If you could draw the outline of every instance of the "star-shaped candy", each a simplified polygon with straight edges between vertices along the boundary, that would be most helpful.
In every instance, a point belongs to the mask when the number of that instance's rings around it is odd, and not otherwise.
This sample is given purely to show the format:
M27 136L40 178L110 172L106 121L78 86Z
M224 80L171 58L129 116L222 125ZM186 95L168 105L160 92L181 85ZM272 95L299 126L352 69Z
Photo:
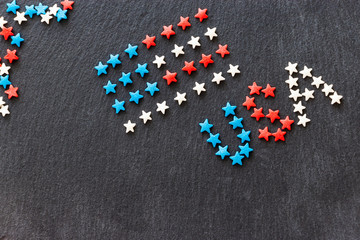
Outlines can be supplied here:
M312 72L312 68L308 68L307 66L304 66L304 69L300 71L300 75L301 73L303 78L309 77L312 77L311 70Z
M71 10L73 9L72 5L74 4L74 1L65 0L61 2L61 5L63 5L63 10L67 10L67 9Z
M21 47L21 43L25 41L24 40L23 37L22 39L20 33L16 34L15 36L11 36L12 41L11 42L12 45L17 45L15 46Z
M129 102L133 102L137 104L139 104L139 100L143 98L143 95L141 95L139 90L135 91L137 92L129 92L130 98Z
M302 93L303 94L301 95L305 97L305 101L307 101L311 98L313 99L314 97L313 92L314 94L314 90L311 90L311 91L306 88L305 87L305 91Z
M98 71L97 75L100 76L101 74L105 74L106 76L107 72L106 70L108 67L108 65L103 65L102 62L98 62L100 63L96 66L95 65L95 69Z
M216 53L221 55L222 58L226 57L224 56L230 54L228 50L227 49L228 45L226 44L227 45L223 45L219 44L219 46L218 44L219 48L216 52Z
M7 21L3 18L5 17L0 17L0 28L3 28L6 23L7 25Z
M58 4L54 4L51 8L50 6L49 9L50 15L56 16L57 13L60 8L56 5Z
M262 106L260 109L254 108L254 113L250 116L256 119L257 121L261 120L259 119L265 116L262 111L263 111L263 110Z
M12 84L9 80L9 75L5 75L7 76L0 76L0 84L4 89L8 88L6 87Z
M204 35L209 37L210 40L213 40L213 38L218 36L216 33L216 27L212 28L207 28L207 31Z
M173 99L178 102L179 105L183 104L182 103L187 101L186 98L186 93L181 93L177 92L177 96Z
M131 79L131 75L130 71L129 73L122 72L122 76L123 77L119 78L119 81L123 83L123 86L126 86L128 84L132 84L133 82Z
M125 111L125 106L124 108L125 101L119 101L116 99L115 98L115 102L112 106L112 109L113 107L116 111L116 115L117 114L121 111Z
M165 114L165 111L170 107L166 105L166 101L161 102L163 103L157 103L157 107L156 111L158 112L162 112L160 113Z
M110 54L110 57L108 61L107 60L107 64L111 64L113 68L117 67L115 66L122 63L121 62L119 59L119 54L114 55Z
M277 132L271 134L275 137L275 142L280 141L278 140L285 141L284 135L287 133L285 131L281 131L281 130L282 129L278 128Z
M132 46L131 44L128 44L128 48L124 50L127 54L128 53L130 59L134 56L138 56L138 54L136 50L137 50L138 46L136 45Z
M255 94L260 95L260 91L262 88L262 86L259 86L255 83L257 82L253 82L252 86L248 86L248 87L250 90L250 95L251 95Z
M6 66L5 62L4 64L3 62L0 67L0 76L5 75L3 74L9 75L9 71L11 68L10 66Z
M317 77L313 76L313 78L312 76L313 82L310 84L317 87L315 88L319 88L320 86L320 85L324 84L324 81L322 80L322 76Z
M219 135L219 133L215 134L212 134L210 131L209 135L210 133L210 137L207 140L208 143L211 143L214 148L215 148L217 144L221 144L221 140L219 140L220 133Z
M327 83L324 83L324 88L323 86L322 92L326 95L324 96L328 96L329 94L334 92L333 88L333 84L328 85Z
M301 126L306 127L307 123L311 121L309 120L311 119L307 118L306 114L302 115L299 115L298 117L299 121L298 121L297 125L303 125Z
M15 36L14 35L13 31L12 33L13 27L5 28L7 27L2 27L2 32L1 30L0 35L2 35L3 36L5 40L9 40L7 39L11 36Z
M298 112L301 114L303 113L303 111L306 107L302 105L302 101L300 101L296 104L293 104L294 107L294 111L295 113Z
M148 49L152 46L156 46L155 40L156 38L156 36L152 36L146 35L146 38L141 42L146 45L147 49Z
M298 64L296 63L292 64L291 62L288 62L288 66L284 69L288 71L289 71L289 73L290 77L293 73L297 73L299 71L296 69Z
M211 59L212 55L210 54L208 55L202 54L202 58L199 62L199 63L204 65L205 68L207 68L208 64L214 63L215 62Z
M242 165L242 160L244 157L245 156L241 155L240 154L237 150L235 154L236 155L230 156L230 158L233 162L232 163L233 166L236 164Z
M134 132L134 129L136 125L136 123L132 123L129 119L128 122L124 124L123 124L126 129L126 133L133 132Z
M158 57L160 56L156 55L155 56L155 61L154 59L153 64L156 64L157 66L157 68L159 68L164 64L166 64L165 59L164 61L165 56Z
M272 136L272 132L271 134L268 130L268 127L263 128L265 129L259 129L259 133L260 133L258 138L260 139L262 138L266 140L267 141L268 141L270 136Z
M149 92L152 97L156 91L157 93L159 90L159 88L157 88L157 82L151 83L147 82L146 85L147 83L147 89L146 87L145 91Z
M59 22L64 19L67 19L67 15L66 15L68 10L65 10L59 9L56 15L57 18L57 22Z
M265 94L265 98L269 97L267 96L275 97L274 91L276 90L276 87L271 87L270 84L267 84L266 88L260 91L263 92Z
M8 105L4 105L0 107L0 112L2 116L3 117L4 117L9 114L10 114L9 110L8 109Z
M286 118L285 119L281 119L280 121L282 125L282 128L280 129L285 129L285 128L289 130L291 130L291 126L294 122L294 120L292 120L288 117L290 116L286 116Z
M108 81L107 85L105 85L102 87L106 90L106 94L112 93L116 93L115 86L116 88L116 84L112 84L111 81Z
M41 22L46 22L44 23L49 24L51 19L54 17L49 13L51 12L46 12L46 14L42 14L40 15L41 17Z
M189 62L185 61L184 63L185 65L182 69L182 71L188 72L188 73L190 76L193 71L197 71L197 70L194 66L194 61Z
M220 82L225 81L225 79L222 75L222 72L218 72L220 73L213 73L214 77L212 80L212 82L217 82L215 83L220 84Z
M199 123L200 128L201 127L200 131L201 133L206 132L210 133L212 131L210 130L213 126L213 124L210 124L208 120L209 119L204 119L206 120L202 123Z
M231 64L229 64L229 71L228 69L227 73L231 74L232 78L233 77L237 74L240 74L239 65L235 65L235 66Z
M239 147L240 149L240 154L242 154L246 156L248 159L249 157L249 153L253 151L253 149L249 147L249 143L247 143L243 146L240 145Z
M228 101L225 107L222 107L222 109L225 113L225 117L228 117L230 115L235 115L235 109L238 107L236 106L231 105Z
M7 59L11 64L14 60L18 60L19 59L17 55L16 54L16 50L10 51L12 50L7 49L7 55L3 57L5 58L3 59Z
M148 123L147 122L147 121L151 121L152 120L151 115L151 111L147 112L146 112L142 110L142 115L138 118L142 119L144 124Z
M242 122L243 118L239 118L235 116L234 116L232 121L229 122L229 124L233 126L233 129L235 129L239 127L239 128L243 128L243 126Z
M198 8L198 12L195 16L196 19L197 17L200 21L201 22L205 19L209 18L208 17L207 13L206 15L207 9L204 9Z
M25 12L16 12L16 18L15 16L14 21L17 21L20 26L22 22L26 22L27 20L27 18L25 16Z
M8 95L8 99L11 99L13 97L18 97L18 95L17 90L18 92L18 87L13 87L13 85L10 85L8 90L7 90L4 92Z
M290 89L291 95L290 93L289 98L291 98L295 101L297 101L298 98L302 98L302 94L300 94L299 89L294 90Z
M161 36L166 36L168 40L169 39L170 39L171 36L176 34L174 30L173 32L173 25L168 25L170 26L163 26L163 30L161 34Z
M275 120L280 119L279 112L279 110L272 111L274 110L269 109L269 113L265 116L271 120L271 122L272 124Z
M242 105L246 107L248 111L249 109L250 111L251 107L256 107L256 104L254 102L255 98L254 97L250 98L251 97L246 96L246 100Z
M244 143L246 141L250 141L250 137L249 136L251 132L252 131L245 131L243 128L241 133L236 136L241 139L241 143Z
M194 90L198 93L196 94L199 95L203 92L206 92L206 90L204 86L205 86L205 83L198 84L200 83L196 82L195 83L195 87L192 89Z
M0 107L4 105L5 105L5 101L3 101L3 97L0 97Z
M29 5L31 6L26 5L25 8L26 8L25 15L25 16L29 16L30 18L34 17L32 16L37 13L37 12L34 7L34 5Z
M173 82L177 82L176 75L177 77L177 73L175 72L173 73L167 70L166 71L166 75L162 78L166 80L168 85L169 85Z
M219 149L216 153L216 155L221 157L222 161L226 156L230 156L230 153L228 151L228 145L227 145L224 147L223 147L219 145L218 148Z
M142 78L143 78L145 74L149 73L149 71L147 69L147 63L143 64L137 64L138 67L137 68L135 71L137 73L139 73Z
M191 25L189 22L189 17L183 18L185 17L180 16L180 22L176 25L183 28L181 29L184 30L186 29L186 27L190 27Z
M331 95L328 96L331 98L331 103L332 105L336 103L339 104L341 104L341 101L340 100L344 97L341 95L339 95L335 90L334 93Z
M194 50L197 46L201 46L200 41L199 43L200 37L195 37L191 36L191 40L188 41L187 44L191 45Z
M17 9L21 8L20 7L20 6L16 4L16 0L14 0L10 3L7 3L7 8L6 12L9 12L7 13L12 12L14 14L16 14Z
M290 75L289 74L289 79L284 82L288 84L290 89L295 86L298 86L298 82L297 84L298 78L294 78Z
M35 8L37 12L37 14L38 16L42 14L45 14L45 12L48 8L48 6L44 5L41 3L40 3L36 6L35 7Z
M175 54L175 57L178 57L181 53L182 55L184 54L183 47L184 46L179 46L175 44L174 43L174 48L171 52Z

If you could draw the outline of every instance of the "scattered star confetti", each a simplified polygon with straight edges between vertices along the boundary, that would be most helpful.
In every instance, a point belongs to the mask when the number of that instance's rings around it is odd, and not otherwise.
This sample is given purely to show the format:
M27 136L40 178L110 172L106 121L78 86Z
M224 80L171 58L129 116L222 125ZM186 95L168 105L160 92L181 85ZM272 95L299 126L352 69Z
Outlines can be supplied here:
M331 99L331 103L332 105L336 103L339 104L341 104L341 101L340 101L343 97L342 95L338 95L338 94L335 90L333 94L329 96Z
M230 158L232 161L232 165L233 165L237 164L242 165L242 160L244 157L245 156L241 155L240 154L237 150L236 153L232 156L230 156Z
M306 66L304 66L304 69L300 71L300 74L302 74L302 76L305 80L306 77L310 77L311 79L312 75L311 73L312 69L313 68L309 68Z
M226 79L222 76L222 72L218 72L220 73L213 73L214 77L212 80L212 82L217 82L215 83L220 84L220 82L225 80Z
M160 113L165 114L165 111L170 107L166 105L166 101L161 102L163 103L157 103L157 107L156 111L158 112L162 112Z
M192 89L194 90L198 93L196 94L199 95L203 92L206 92L206 90L204 86L205 86L205 83L198 84L200 83L196 82L195 83L195 87Z
M298 86L298 82L297 84L298 78L294 78L290 75L289 74L289 79L285 81L289 86L290 89L294 87L294 86Z
M18 95L17 90L18 92L18 87L13 87L13 85L10 85L8 90L7 90L4 92L8 95L8 99L11 99L13 97L18 97Z
M165 59L164 61L165 57L165 56L158 57L160 56L156 55L155 56L155 61L154 59L153 64L156 64L157 66L157 68L159 68L164 64L166 64Z
M63 5L63 10L67 10L67 9L71 10L73 9L72 5L74 4L74 1L65 0L61 2L61 5Z
M20 6L16 4L16 0L14 0L10 3L7 3L7 11L5 12L9 12L7 13L12 12L14 14L16 14L16 10L20 8Z
M226 156L230 156L230 153L228 151L228 145L227 145L224 147L223 147L219 145L218 148L219 149L217 153L216 151L216 155L221 157L222 161Z
M249 109L250 111L251 107L256 107L256 104L254 102L255 98L254 97L250 98L251 97L246 96L246 100L242 105L246 107L248 111Z
M172 30L173 26L174 25L170 25L168 26L163 26L163 33L162 31L161 36L166 36L168 40L169 39L170 39L171 36L176 34L175 31Z
M22 42L24 42L24 41L23 37L22 39L20 33L16 34L15 36L11 36L12 41L11 42L12 45L16 45L16 46L20 47Z
M235 116L234 116L232 121L229 122L229 124L233 126L233 129L239 128L243 128L243 123L242 125L243 118L239 118Z
M16 50L10 51L12 50L7 49L7 55L3 58L6 59L11 63L15 60L18 60L19 59L17 55L16 57Z
M32 18L34 14L37 14L37 12L34 7L34 5L29 5L31 6L25 6L26 10L25 12L25 16L30 16L28 17Z
M199 43L200 37L195 37L191 36L191 40L188 41L187 44L191 45L194 50L197 46L201 46L200 41Z
M297 104L293 104L294 108L294 111L295 113L298 112L301 114L303 114L303 111L306 107L302 105L302 103L300 100Z
M213 126L213 124L210 124L208 119L205 119L203 123L199 123L200 128L201 127L200 131L201 133L206 132L210 133L212 131L210 130Z
M151 111L147 112L146 112L142 110L142 115L138 118L142 119L144 124L148 123L147 122L152 120L151 115Z
M100 76L101 74L105 74L106 76L107 72L106 70L108 67L108 65L103 65L100 61L99 63L96 67L95 65L95 69L98 71L97 75Z
M285 131L281 131L281 130L282 129L278 128L277 132L271 134L275 137L275 142L280 141L278 140L285 141L284 135L287 133Z
M261 139L263 138L264 139L267 141L268 141L270 136L273 136L271 135L273 134L268 131L268 127L263 128L265 129L259 129L259 133L260 133L258 138Z
M175 72L173 73L168 70L166 70L166 75L162 78L166 80L168 85L169 85L173 82L177 82L176 75L177 77L177 73Z
M198 12L195 16L196 19L197 17L200 21L201 22L205 19L209 18L208 17L207 13L206 15L207 9L204 9L198 8Z
M186 98L186 93L181 93L177 92L177 96L173 99L178 102L179 105L183 104L182 103L187 101Z
M176 25L183 28L181 29L184 30L186 29L186 27L190 27L191 25L189 22L189 17L183 18L185 17L180 16L180 22Z
M199 62L199 63L204 65L205 68L207 68L208 64L214 63L215 62L211 59L212 55L210 54L208 55L202 54L202 58Z
M149 92L152 97L156 91L157 93L159 90L159 88L157 88L157 82L151 83L147 82L146 85L147 83L147 89L146 87L145 91Z
M285 128L289 130L291 130L291 126L294 122L294 120L292 120L288 117L290 116L286 116L286 118L285 119L281 119L280 121L282 125L282 128L280 129L285 129Z
M2 117L4 117L9 114L10 114L9 110L8 109L8 105L2 105L0 108L0 112L2 115Z
M41 22L46 22L44 23L49 24L51 19L54 17L49 13L51 12L46 12L46 14L42 14L40 15L41 17Z
M54 4L51 8L50 6L49 9L50 15L56 16L57 13L60 8L56 5L58 4Z
M235 66L231 64L229 64L229 71L228 69L227 73L231 74L232 77L236 76L234 75L236 74L240 74L239 65L235 65Z
M215 148L217 144L221 144L221 140L219 140L220 133L219 135L219 133L215 134L212 134L210 131L209 136L210 136L207 140L208 143L211 143L214 148Z
M312 76L313 82L310 84L317 87L315 88L319 88L320 86L320 85L324 84L324 81L322 80L322 76L316 77L313 76L313 78Z
M112 93L116 93L115 86L116 88L116 84L112 84L111 81L108 81L107 85L105 85L102 87L106 90L106 94Z
M138 46L136 45L132 46L131 44L128 44L128 48L124 50L127 54L128 53L130 59L134 56L138 56L138 54L136 50L137 50Z
M152 46L156 46L155 40L156 38L155 36L151 36L151 37L148 35L146 35L146 38L141 42L146 45L147 49L148 49Z
M235 115L235 108L236 110L237 106L232 106L228 101L225 107L222 107L222 109L225 113L225 117L228 117L230 115Z
M115 98L115 102L112 106L112 109L113 107L116 111L116 115L117 114L121 111L125 111L125 106L124 108L125 101L119 101L116 99Z
M296 63L292 64L291 62L288 62L288 66L284 69L288 71L289 71L289 73L290 77L293 73L297 73L299 71L296 69L298 64Z
M204 35L209 37L210 40L213 40L213 38L218 36L216 33L216 27L212 28L207 28L207 31Z
M302 94L303 97L304 95L305 101L309 101L307 100L312 99L314 98L313 92L314 94L314 90L311 90L311 91L306 88L305 89L305 90Z
M6 87L12 84L8 79L9 79L9 75L5 75L7 76L0 76L0 85L2 85L4 89L8 88Z
M123 124L126 129L126 133L133 132L134 132L134 129L136 125L136 123L132 123L129 119L128 122L124 124Z
M249 136L251 132L252 131L245 131L243 128L241 133L236 136L241 139L241 143L244 143L246 141L250 141L250 137Z
M6 23L7 25L7 21L3 18L5 17L0 17L0 28L3 28Z
M37 14L38 16L42 14L45 14L45 12L48 8L48 6L44 5L41 3L40 3L36 6L35 7L35 8L37 12Z
M57 22L59 22L64 19L67 19L67 15L66 15L68 10L65 10L59 9L56 15L57 18Z
M6 66L5 62L4 64L3 62L0 67L0 76L3 76L4 74L9 75L9 71L11 68L10 66Z
M129 73L126 73L122 72L122 75L119 79L119 81L123 83L123 86L126 86L128 84L132 84L133 82L131 79L131 75L130 71Z
M259 119L265 116L262 111L263 111L263 110L262 106L260 109L254 108L254 113L250 116L256 119L257 121L261 120Z
M271 120L271 122L272 124L275 120L280 119L279 112L279 110L272 111L274 110L269 109L269 113L265 116Z
M7 27L2 27L2 31L0 32L0 36L1 35L3 36L5 40L9 40L7 39L11 36L14 36L14 33L12 33L13 27L5 28Z
M21 26L22 22L26 22L27 20L25 16L25 12L16 12L16 18L15 16L14 21L18 22L19 26L20 24Z
M249 147L249 143L247 143L243 146L239 146L240 150L240 154L242 154L246 156L248 159L249 157L249 153L253 151L253 149Z
M130 98L129 102L133 102L137 104L139 104L139 100L143 98L143 95L141 95L139 90L135 91L137 92L129 92Z
M175 44L174 43L174 48L171 52L175 54L175 57L177 57L181 54L182 56L184 53L183 48L184 48L183 46L179 46Z
M110 57L108 61L107 60L107 64L111 64L113 68L115 68L117 64L118 65L122 63L121 62L119 59L119 54L114 55L110 54Z
M262 88L262 86L258 86L255 81L254 83L253 81L253 85L252 86L248 86L248 87L250 90L250 95L251 95L255 94L260 95L260 91Z
M193 71L197 71L197 70L194 66L194 61L189 62L185 61L184 63L185 65L182 69L182 71L188 72L188 73L190 76Z
M226 57L224 56L230 54L228 50L227 49L228 45L227 44L223 46L224 45L219 44L219 48L216 52L216 53L221 55L222 58Z
M290 89L291 95L290 93L289 98L291 98L295 101L297 101L297 99L302 97L302 94L300 94L299 89L294 90Z
M324 83L324 88L323 86L322 92L326 95L324 96L328 96L329 94L334 92L333 88L333 84L328 85L327 83Z
M260 91L263 92L265 94L265 98L269 97L267 96L275 97L274 91L277 89L275 87L271 87L270 84L267 84L267 87L264 89Z
M298 121L297 125L303 125L301 126L306 127L307 123L311 121L309 120L311 119L307 118L306 114L302 115L299 115L298 117L299 121Z
M149 73L149 71L147 69L147 63L143 64L137 64L138 67L137 68L135 71L137 73L139 73L142 78L146 75L145 74Z

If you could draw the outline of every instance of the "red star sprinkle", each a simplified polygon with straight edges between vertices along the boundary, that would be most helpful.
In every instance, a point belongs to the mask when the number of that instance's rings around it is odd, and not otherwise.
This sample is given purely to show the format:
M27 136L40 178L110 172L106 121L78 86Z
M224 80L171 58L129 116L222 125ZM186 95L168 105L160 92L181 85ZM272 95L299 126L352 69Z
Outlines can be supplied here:
M170 25L168 26L163 26L163 30L164 29L162 33L161 32L161 36L166 36L168 40L169 38L170 40L170 36L175 35L175 31L172 30L173 26L174 25Z
M269 114L266 115L267 118L270 118L272 124L276 119L280 119L279 114L279 110L274 111L270 109L269 110Z
M260 139L262 138L266 140L267 141L269 140L269 136L273 136L271 135L273 134L268 131L268 127L263 128L265 129L259 129L259 133L260 133L258 138Z
M7 59L11 64L14 60L18 60L19 59L17 55L16 57L16 50L10 51L8 48L7 51L7 55L3 57L5 58L3 59Z
M208 65L208 64L213 63L215 62L211 59L212 55L211 54L209 55L202 54L202 58L199 62L199 63L204 64L205 69Z
M8 90L7 90L4 92L8 95L8 99L11 99L13 97L18 97L17 91L18 89L18 87L13 87L13 85L10 85Z
M223 46L224 45L219 44L219 49L215 52L219 54L220 54L223 59L224 57L224 56L229 54L229 51L227 49L228 45L227 44Z
M185 61L185 65L182 69L183 71L187 71L190 76L193 71L197 71L197 70L194 66L194 61L189 62Z
M272 133L272 134L275 138L275 141L282 140L280 141L285 141L284 135L287 133L285 131L281 131L281 130L279 127L276 133Z
M67 10L67 9L71 10L73 9L72 6L74 3L74 1L65 0L61 2L61 5L63 5L63 10Z
M263 92L265 94L265 98L267 98L269 96L275 97L274 90L275 92L276 87L271 87L270 84L267 84L267 87L260 92Z
M146 38L141 42L146 45L147 49L148 49L152 46L156 46L155 40L156 38L155 36L151 36L151 37L148 35L146 35Z
M289 115L288 117L287 115L285 119L281 119L280 121L282 125L282 129L284 129L287 128L285 129L291 130L291 126L294 122L294 120L289 119Z
M262 88L262 86L258 86L255 81L254 83L253 81L253 85L252 86L248 86L248 87L250 90L250 95L251 95L255 94L260 95L260 91Z
M197 17L200 21L201 22L205 19L209 18L208 17L207 13L206 15L207 9L202 9L198 8L198 12L195 16L196 19Z
M1 35L3 36L5 40L9 40L7 39L11 36L14 36L14 32L13 34L12 31L13 27L8 27L10 28L3 27L1 33L0 31L0 35Z
M252 107L256 107L256 104L254 102L255 98L254 97L250 98L247 96L246 95L246 100L242 105L247 107L247 111L248 110Z
M177 74L176 72L172 73L170 71L166 70L166 74L167 75L163 76L163 79L167 80L167 84L169 85L173 82L177 82L177 79L175 78Z
M261 120L259 119L265 116L262 112L263 110L262 106L260 109L254 108L254 113L250 116L256 118L257 121Z
M191 25L189 22L189 17L183 18L185 17L180 16L180 22L176 25L183 28L181 29L184 30L186 29L186 27L190 27Z

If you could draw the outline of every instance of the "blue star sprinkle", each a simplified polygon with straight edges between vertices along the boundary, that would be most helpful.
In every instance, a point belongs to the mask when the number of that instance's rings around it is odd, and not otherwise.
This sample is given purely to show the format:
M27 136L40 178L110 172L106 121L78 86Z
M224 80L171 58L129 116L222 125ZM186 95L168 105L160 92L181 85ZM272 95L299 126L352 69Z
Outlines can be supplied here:
M110 59L106 62L109 64L111 64L113 68L117 67L115 66L122 63L121 62L119 59L119 54L114 55L110 54Z
M223 159L227 156L230 156L230 154L227 149L228 149L228 145L224 146L226 147L218 146L219 149L218 152L217 151L215 155L220 156L222 160Z
M102 87L106 90L106 94L109 94L110 92L112 93L116 93L115 86L116 88L116 84L112 84L109 80L107 84L108 85L106 85Z
M206 132L210 133L210 129L214 126L208 122L208 119L204 119L206 120L202 123L200 123L198 124L202 127L201 128L200 132L203 133L201 132Z
M130 59L134 56L138 56L138 53L136 51L138 47L137 45L133 46L130 44L128 44L128 48L126 49L125 50L126 53L128 53Z
M125 86L128 84L132 84L133 83L130 77L131 77L131 73L126 73L122 72L122 76L123 77L119 78L119 81L123 83L124 87Z
M64 19L67 19L67 15L66 14L68 10L65 10L59 9L57 13L56 12L57 21L59 22Z
M230 159L233 161L232 164L233 165L237 164L242 165L242 160L244 157L245 156L241 155L240 154L237 150L235 154L236 155L230 156Z
M231 115L235 115L235 114L234 110L238 107L237 106L233 106L229 104L231 103L227 102L226 106L221 109L225 111L225 117L229 116L231 113Z
M25 16L29 16L30 18L34 17L32 16L37 13L37 12L34 7L34 5L27 6L26 4L25 9L26 7Z
M16 14L16 10L20 8L20 6L16 4L16 0L14 0L10 3L7 3L7 11L5 12L13 12L11 13Z
M147 82L146 85L147 83L147 89L146 87L145 91L149 92L152 97L156 91L157 93L159 90L159 88L157 88L157 82L151 83Z
M9 79L9 75L5 75L7 76L2 77L4 76L0 76L0 85L2 85L4 89L7 89L7 86L13 84L7 79Z
M48 6L44 5L41 3L40 2L38 6L35 6L36 11L37 9L37 14L38 16L42 14L43 14L47 13L45 12L48 8Z
M21 42L25 41L24 40L23 37L22 39L20 33L16 34L15 36L11 36L12 41L11 42L12 45L17 45L19 47L21 46Z
M234 115L233 119L234 120L228 123L233 126L233 130L234 129L238 128L236 127L243 128L242 122L243 118L238 118L235 116Z
M147 66L148 64L146 63L142 65L141 64L137 64L138 67L135 71L135 72L140 74L142 78L143 78L146 73L149 73L148 69L147 71Z
M102 74L107 74L106 68L107 70L108 66L109 65L103 65L100 61L99 63L96 67L95 65L95 69L98 71L97 75L100 76Z
M251 131L245 131L243 128L241 134L238 134L237 137L241 139L241 143L244 143L246 141L250 141L249 133L250 135Z
M139 92L139 90L135 91L137 92L129 92L130 96L130 98L129 102L135 102L137 105L139 102L139 100L143 98L143 94L142 96Z
M220 134L219 133L215 134L210 133L210 136L207 140L207 141L209 144L210 142L215 149L216 145L221 143L221 139L220 141L219 138Z
M253 149L249 147L249 144L247 143L243 146L239 146L240 150L240 154L244 154L247 158L249 157L249 153L253 151Z
M113 107L116 111L116 115L117 114L121 111L125 111L125 106L124 108L125 101L118 101L116 98L115 100L115 104L112 105L112 109Z

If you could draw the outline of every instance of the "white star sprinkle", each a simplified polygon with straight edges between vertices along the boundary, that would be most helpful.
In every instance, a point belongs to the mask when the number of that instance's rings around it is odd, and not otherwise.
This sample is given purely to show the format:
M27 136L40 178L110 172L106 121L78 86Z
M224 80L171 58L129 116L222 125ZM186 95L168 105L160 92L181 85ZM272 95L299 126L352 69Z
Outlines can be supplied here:
M16 18L15 16L14 21L17 21L20 26L22 24L20 23L27 21L27 18L25 16L25 12L18 12L17 10L16 14Z
M186 98L186 93L181 93L177 92L177 96L173 99L176 101L178 101L178 104L180 105L183 103L181 102L185 102L187 101Z
M142 110L142 115L138 118L142 119L144 124L148 123L146 122L152 120L151 115L151 111L147 112L146 112Z
M191 45L194 50L197 46L201 46L200 42L199 44L200 37L195 37L191 36L191 40L186 43L190 45Z
M7 22L4 18L5 17L0 17L0 28L3 28L4 26Z
M184 48L183 46L179 46L175 44L174 43L174 48L171 52L175 54L175 57L177 57L181 54L184 54L183 48Z
M41 16L41 22L46 22L48 25L50 22L50 20L54 17L50 14L49 10L48 12L45 13L47 14L43 14L39 15Z
M311 70L312 72L312 68L308 68L307 66L304 66L304 69L300 71L300 75L301 73L303 78L309 77L312 77Z
M134 132L134 129L136 125L136 123L132 123L129 119L128 122L124 124L123 124L126 129L126 133L133 132Z
M155 60L152 62L155 64L157 64L157 68L159 68L163 65L161 64L166 64L165 59L164 61L165 56L158 57L160 56L156 55L155 56Z
M235 75L236 74L240 74L239 65L232 66L234 65L230 64L229 65L229 70L226 72L229 73L232 75L233 78Z
M165 114L165 111L170 107L166 105L166 101L161 102L163 103L157 103L157 107L156 111L158 112L162 112L160 113Z
M301 94L305 97L305 101L307 101L311 98L313 99L314 97L313 92L314 94L314 90L311 90L311 91L306 88L305 87L305 91Z
M320 85L324 84L324 81L322 80L322 76L316 77L313 76L312 79L313 77L313 82L310 84L317 87L315 88L319 88L320 86Z
M298 71L296 68L298 64L296 63L292 64L291 62L288 62L288 66L284 69L288 71L289 71L289 73L290 77L293 73L297 73Z
M311 119L307 118L306 114L302 115L299 115L298 117L299 121L298 121L297 125L303 125L301 126L306 127L307 123L311 121L309 120Z
M10 66L6 66L5 62L4 64L3 62L0 67L0 75L3 76L4 74L9 75L9 71L11 68Z
M290 89L294 87L294 86L298 86L298 82L297 84L298 78L294 78L290 75L289 74L289 79L284 82L288 84Z
M3 97L0 97L0 107L4 105L5 105L5 101L3 101Z
M212 28L207 28L207 31L204 35L209 37L210 40L213 40L213 38L218 36L216 33L216 27Z
M331 98L332 101L331 102L332 106L334 103L341 104L341 101L340 100L344 97L341 95L337 95L339 94L335 91L332 95L328 96Z
M300 101L296 104L293 104L294 108L294 113L299 112L301 114L303 114L303 110L307 108L301 104L303 103Z
M289 98L291 98L295 101L297 101L297 99L302 97L302 94L300 94L299 89L294 90L290 89L291 94L290 94Z
M4 118L7 114L11 114L10 113L8 109L8 105L3 105L2 107L1 105L0 112Z
M60 8L60 7L57 6L57 4L55 4L51 7L49 7L50 16L51 15L56 16L57 13Z
M329 84L324 83L324 88L323 86L322 92L324 92L325 96L328 96L329 94L334 92L333 88L333 84L327 85Z
M226 79L222 76L222 72L218 72L220 73L213 73L214 77L212 80L212 82L217 82L215 83L220 84L220 82L225 80Z
M195 87L192 89L198 92L197 93L199 96L202 92L206 92L206 90L204 86L205 86L205 83L198 84L200 83L196 82L195 83Z

